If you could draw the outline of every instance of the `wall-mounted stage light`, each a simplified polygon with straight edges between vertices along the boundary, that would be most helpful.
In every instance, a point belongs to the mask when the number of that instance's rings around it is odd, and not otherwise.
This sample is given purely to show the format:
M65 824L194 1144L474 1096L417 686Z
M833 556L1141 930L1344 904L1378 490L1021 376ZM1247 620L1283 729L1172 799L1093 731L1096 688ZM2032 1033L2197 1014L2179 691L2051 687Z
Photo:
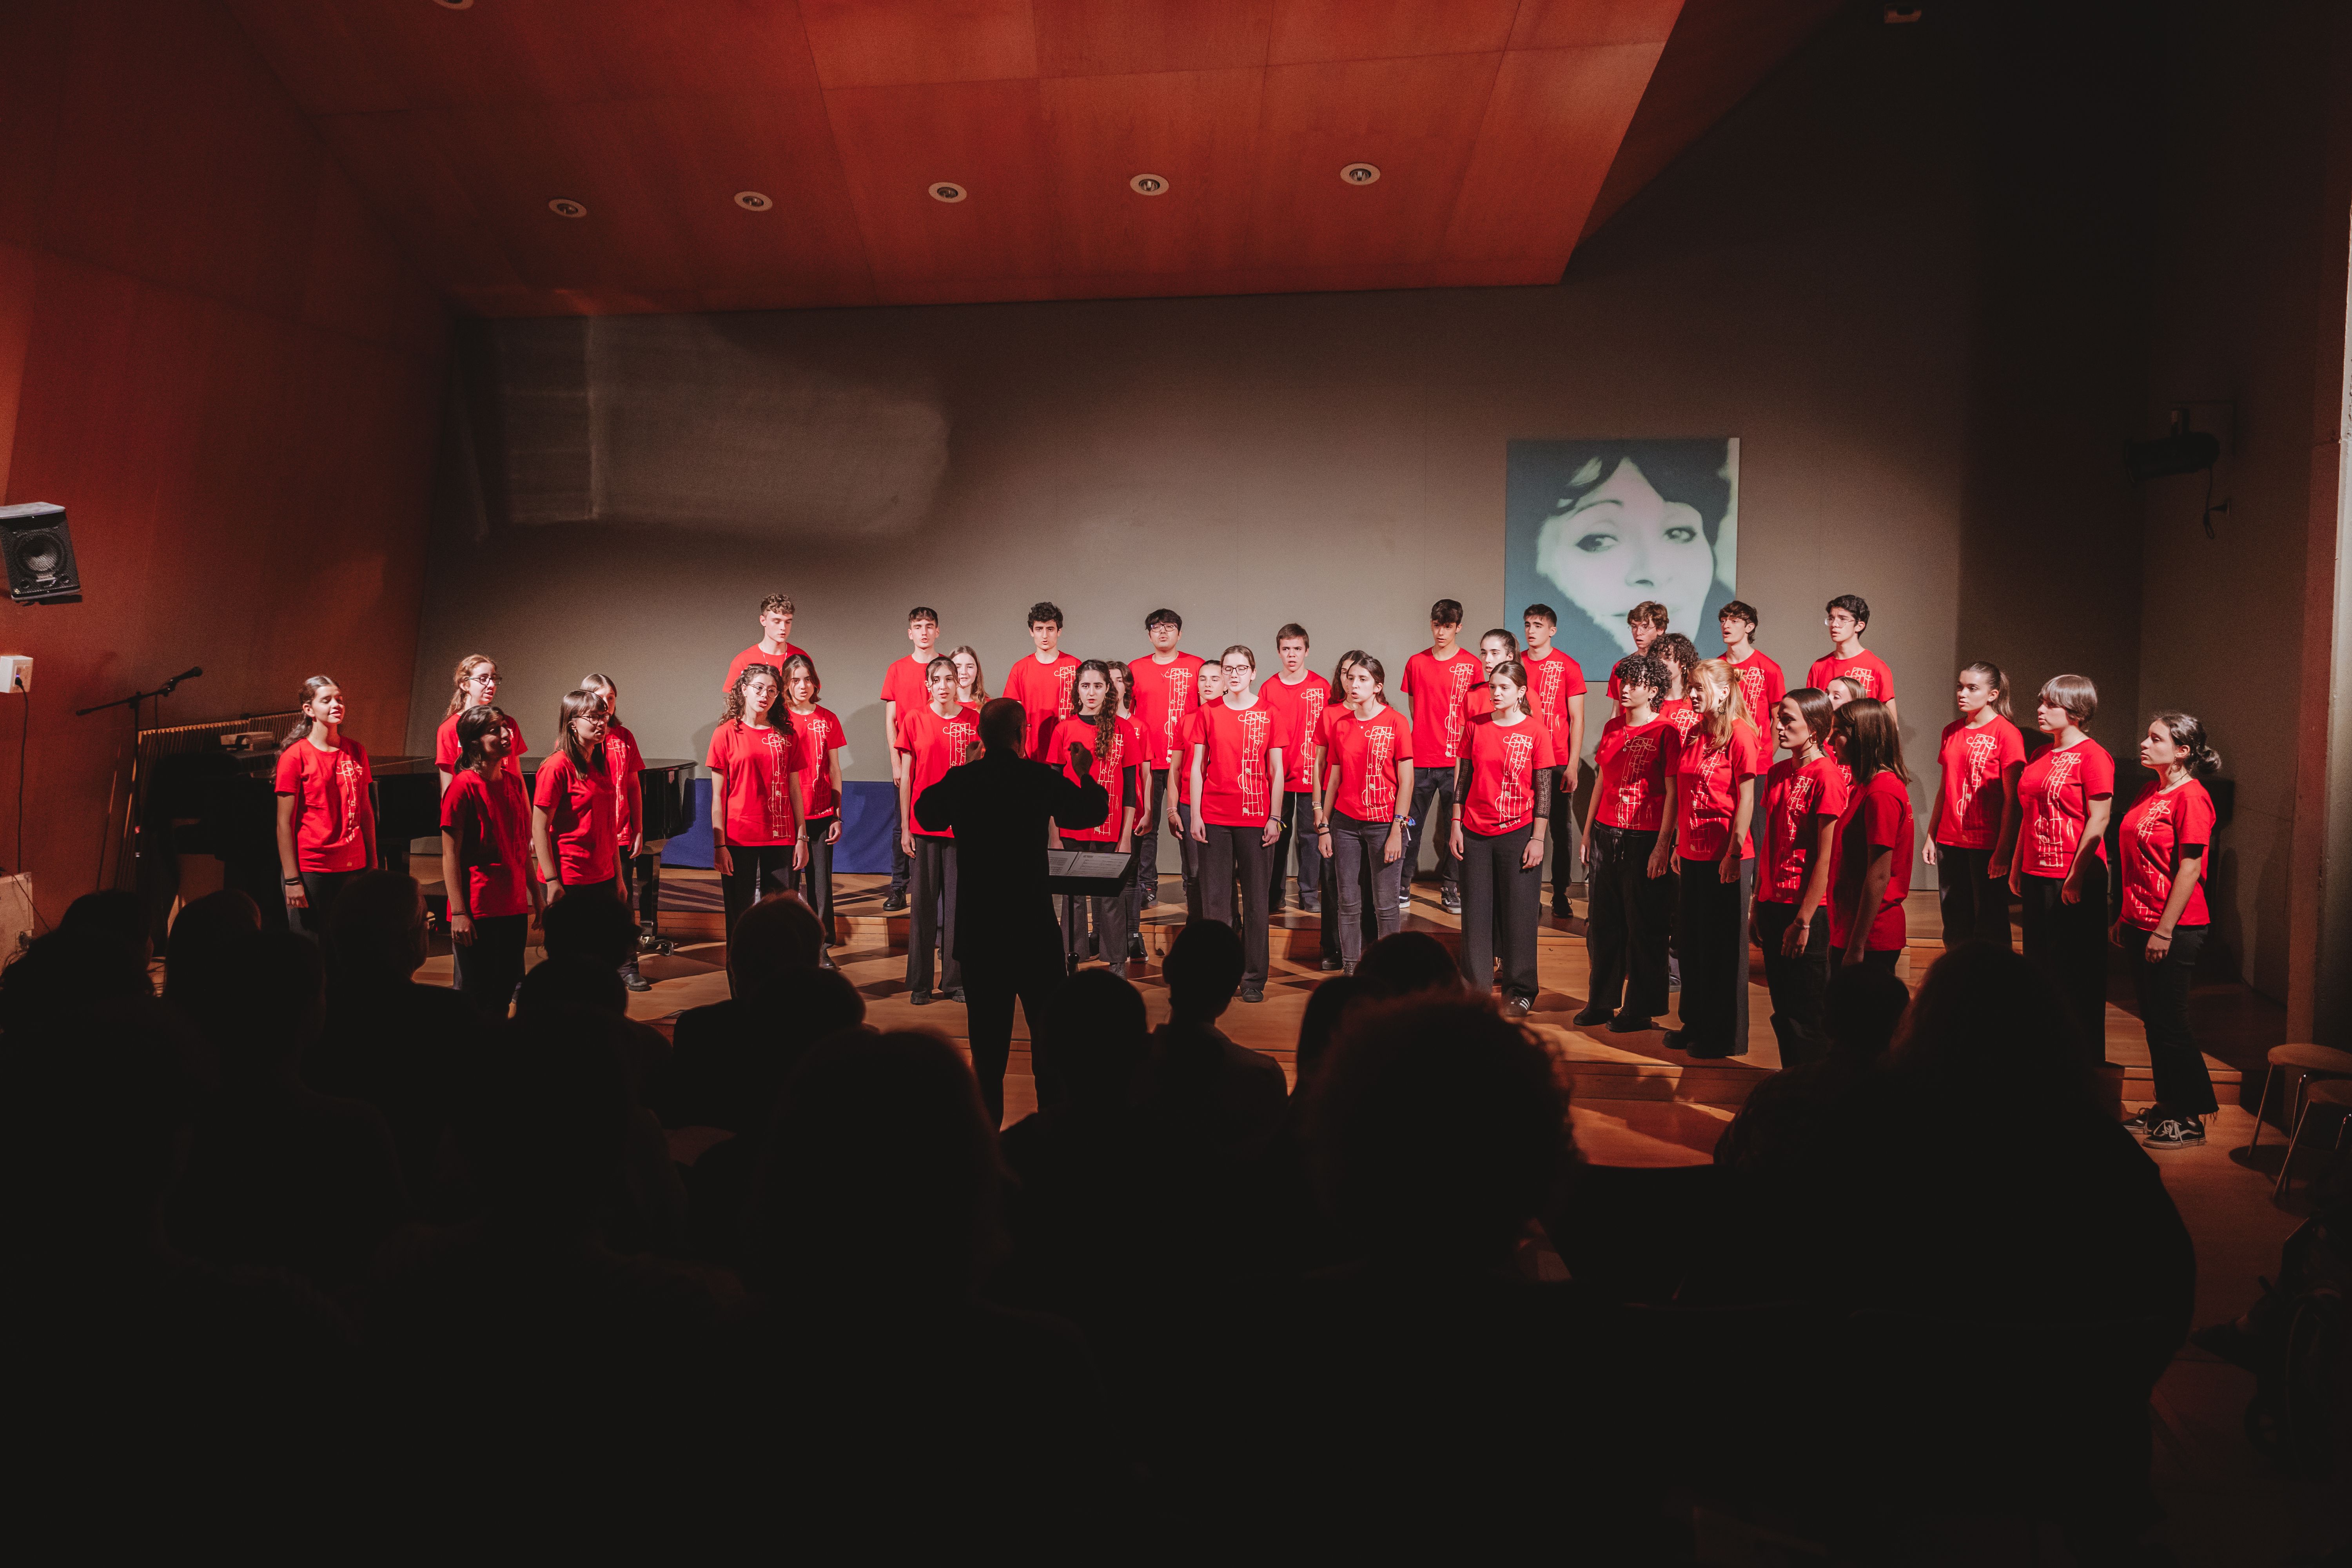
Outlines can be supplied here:
M2217 503L2212 500L2213 472L2221 454L2222 442L2214 435L2191 429L2188 406L2172 408L2169 429L2164 438L2125 443L2124 455L2127 474L2136 481L2202 472L2206 475L2206 498L2201 518L2202 529L2209 539L2216 537L2212 517L2229 512L2229 499Z

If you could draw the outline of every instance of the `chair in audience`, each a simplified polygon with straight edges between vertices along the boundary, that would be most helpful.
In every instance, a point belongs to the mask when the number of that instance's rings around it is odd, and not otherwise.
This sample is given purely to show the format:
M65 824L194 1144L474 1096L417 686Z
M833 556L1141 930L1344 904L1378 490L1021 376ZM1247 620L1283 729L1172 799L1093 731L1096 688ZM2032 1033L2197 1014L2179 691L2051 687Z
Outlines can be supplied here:
M2240 1152L2250 1155L2257 1145L2273 1084L2283 1073L2294 1075L2294 1085L2289 1100L2285 1125L2291 1130L2300 1117L2303 1096L2315 1079L2352 1078L2352 1052L2311 1043L2286 1043L2269 1048L2264 1077L2248 1143Z
M2274 1201L2284 1197L2288 1184L2295 1153L2313 1110L2337 1114L2338 1121L2332 1150L2341 1152L2347 1128L2352 1128L2352 1079L2330 1079L2314 1082L2306 1081L2302 1097L2303 1104L2294 1121L2273 1192Z

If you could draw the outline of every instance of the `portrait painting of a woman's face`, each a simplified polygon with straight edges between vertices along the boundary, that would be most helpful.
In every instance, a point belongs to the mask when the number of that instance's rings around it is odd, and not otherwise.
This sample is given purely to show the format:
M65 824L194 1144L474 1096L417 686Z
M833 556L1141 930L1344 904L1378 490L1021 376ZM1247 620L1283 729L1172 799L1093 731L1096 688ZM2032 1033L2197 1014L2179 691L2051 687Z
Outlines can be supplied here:
M1580 661L1591 680L1604 679L1608 667L1633 647L1626 615L1645 601L1666 605L1670 628L1685 634L1708 656L1722 649L1715 612L1734 595L1738 442L1730 438L1639 441L1512 441L1507 478L1507 590L1515 614L1529 604L1549 603L1559 613L1556 645Z

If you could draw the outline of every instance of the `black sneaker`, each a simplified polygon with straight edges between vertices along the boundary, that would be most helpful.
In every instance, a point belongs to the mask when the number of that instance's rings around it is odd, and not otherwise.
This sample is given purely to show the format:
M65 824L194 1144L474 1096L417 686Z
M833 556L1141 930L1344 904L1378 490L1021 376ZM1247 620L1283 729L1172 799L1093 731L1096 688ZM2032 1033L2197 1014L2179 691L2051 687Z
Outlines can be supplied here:
M1401 910L1409 911L1411 907L1411 895L1409 890L1401 892L1399 901L1399 907Z
M1564 920L1573 918L1571 905L1566 899L1553 900L1550 911L1554 918Z
M1515 994L1509 997L1505 1005L1505 1016L1515 1018L1523 1018L1531 1012L1535 999L1530 996Z
M1245 986L1241 990L1240 998L1245 1004L1262 1003L1265 999L1264 991L1261 986Z
M2145 1147L2160 1150L2203 1146L2206 1142L2206 1134L2201 1117L2168 1117L2149 1128L2141 1139Z
M1128 942L1127 956L1129 961L1139 961L1148 959L1148 952L1144 940L1139 933L1131 933Z
M2144 1133L2167 1118L2161 1105L2152 1104L2124 1121L2121 1126L2137 1135Z
M1299 907L1303 911L1312 913L1321 913L1320 895L1306 895L1299 900Z
M1597 1005L1589 1006L1574 1015L1570 1021L1572 1025L1580 1027L1596 1027L1610 1022L1614 1016L1611 1010L1605 1006Z
M1647 1015L1636 1015L1626 1012L1621 1012L1612 1016L1608 1025L1611 1033L1626 1034L1648 1031L1655 1026L1653 1017Z
M627 990L634 993L650 992L653 984L634 970L623 973L623 983Z
M1340 972L1343 968L1342 959L1337 955L1327 954L1322 956L1319 966L1321 973L1332 973Z
M1461 914L1463 906L1459 889L1447 888L1441 890L1441 903L1445 911L1452 914Z
M908 903L905 894L892 894L887 897L880 907L886 912L902 912L908 910Z
M934 993L929 990L919 990L911 993L909 998L910 1004L919 1006L930 1005L938 999Z

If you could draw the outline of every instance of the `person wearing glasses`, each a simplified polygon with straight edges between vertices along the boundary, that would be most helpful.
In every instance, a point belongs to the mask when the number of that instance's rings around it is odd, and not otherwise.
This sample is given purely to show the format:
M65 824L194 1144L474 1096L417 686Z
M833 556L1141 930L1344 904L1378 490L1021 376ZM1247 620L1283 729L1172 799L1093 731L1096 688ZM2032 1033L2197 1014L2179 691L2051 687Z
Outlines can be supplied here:
M1244 937L1244 966L1239 993L1244 1003L1262 1003L1269 967L1268 899L1273 847L1281 832L1278 801L1284 784L1284 758L1291 744L1292 711L1249 689L1256 673L1254 652L1243 645L1233 645L1220 658L1226 689L1221 700L1201 710L1200 741L1192 749L1192 837L1201 854L1203 914L1234 928ZM1237 919L1234 906L1238 876L1243 907Z
M1898 719L1892 672L1884 661L1863 647L1861 639L1870 622L1869 605L1859 595L1842 595L1827 602L1824 623L1832 641L1832 653L1812 662L1805 684L1827 691L1831 679L1846 679L1861 696L1884 703L1890 720Z

